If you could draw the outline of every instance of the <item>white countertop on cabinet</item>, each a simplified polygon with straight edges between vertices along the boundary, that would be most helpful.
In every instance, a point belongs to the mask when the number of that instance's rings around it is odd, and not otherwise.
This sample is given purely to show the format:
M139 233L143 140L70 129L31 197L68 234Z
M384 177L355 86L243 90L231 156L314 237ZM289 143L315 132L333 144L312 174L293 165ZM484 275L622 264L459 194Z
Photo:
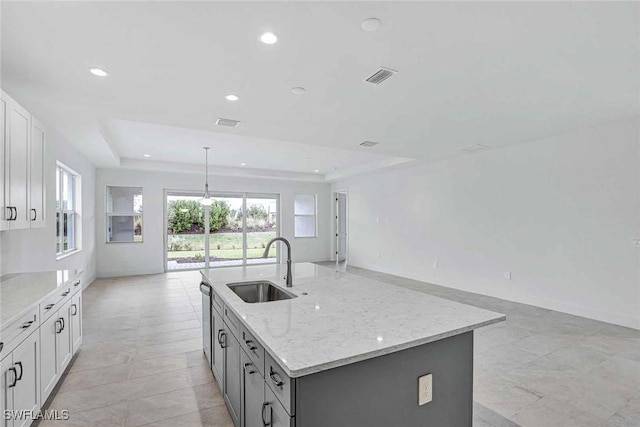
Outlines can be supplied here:
M25 312L57 289L70 283L81 274L81 270L59 270L55 271L51 271L27 273L11 273L0 276L0 329L18 318Z
M286 272L285 265L259 265L201 270L202 276L264 346L267 351L280 363L290 377L297 377L417 346L466 332L505 320L505 315L418 292L309 263L298 263L293 266L293 288L287 288L282 278ZM298 296L294 299L262 303L246 303L227 287L229 283L249 280L267 280Z

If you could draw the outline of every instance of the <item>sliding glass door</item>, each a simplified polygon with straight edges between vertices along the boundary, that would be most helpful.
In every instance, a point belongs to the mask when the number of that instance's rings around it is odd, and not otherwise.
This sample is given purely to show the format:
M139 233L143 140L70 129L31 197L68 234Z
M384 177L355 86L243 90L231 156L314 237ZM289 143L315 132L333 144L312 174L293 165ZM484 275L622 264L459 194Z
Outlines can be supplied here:
M267 243L273 238L279 235L279 196L272 194L242 193L212 193L213 204L209 208L209 267L239 266L249 264L270 263L279 262L277 245L273 245L266 258L263 256ZM205 214L204 207L199 202L201 195L193 193L166 192L166 271L205 268Z

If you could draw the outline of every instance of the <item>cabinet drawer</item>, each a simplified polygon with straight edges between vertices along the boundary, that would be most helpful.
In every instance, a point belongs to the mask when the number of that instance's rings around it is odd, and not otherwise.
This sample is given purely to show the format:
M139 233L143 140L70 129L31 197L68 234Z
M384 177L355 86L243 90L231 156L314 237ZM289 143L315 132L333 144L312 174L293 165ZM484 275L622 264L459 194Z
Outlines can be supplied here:
M225 306L224 309L224 321L230 331L238 340L240 336L240 321L236 316L229 308Z
M217 310L219 314L222 314L223 310L223 304L222 300L218 294L212 289L211 292L211 299L213 308Z
M40 317L42 321L48 319L53 313L57 312L59 306L61 306L63 301L70 296L72 290L72 285L61 288L48 298L40 304ZM74 290L78 288L73 288Z
M295 388L293 384L293 380L286 375L284 371L274 360L269 354L265 354L265 368L264 377L269 389L270 389L282 405L290 415L295 415L294 411L295 409L292 404L294 401L294 392Z
M247 354L262 376L264 376L264 356L265 354L264 349L262 346L255 338L245 327L244 325L241 325L241 333L240 342L241 346Z
M267 412L263 415L268 421L270 426L275 427L294 427L294 418L290 416L275 396L273 392L269 387L265 386L265 407L262 411Z
M0 348L0 359L12 352L14 348L32 332L39 327L39 311L37 306L32 309L17 320L7 326L0 331Z

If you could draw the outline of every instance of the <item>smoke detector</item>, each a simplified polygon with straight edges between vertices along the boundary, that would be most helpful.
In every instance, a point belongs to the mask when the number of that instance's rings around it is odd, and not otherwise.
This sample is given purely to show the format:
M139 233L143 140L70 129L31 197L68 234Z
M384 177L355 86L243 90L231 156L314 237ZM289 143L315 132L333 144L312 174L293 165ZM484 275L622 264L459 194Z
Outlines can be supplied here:
M397 73L397 71L389 68L384 67L380 67L380 69L366 79L365 81L375 85L379 85L380 84Z
M371 147L375 146L379 144L378 142L369 141L365 141L361 143L358 145L365 147Z
M216 122L216 125L220 126L231 127L235 128L239 125L240 121L231 119L219 118L218 118Z

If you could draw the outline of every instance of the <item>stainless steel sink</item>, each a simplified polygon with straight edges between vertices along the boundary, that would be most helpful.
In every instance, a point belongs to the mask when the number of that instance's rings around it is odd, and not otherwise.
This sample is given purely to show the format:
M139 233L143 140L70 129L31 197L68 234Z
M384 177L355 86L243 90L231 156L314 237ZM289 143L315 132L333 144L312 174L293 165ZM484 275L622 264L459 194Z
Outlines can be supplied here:
M284 300L296 298L296 295L287 292L268 281L255 281L251 282L243 282L226 284L228 287L244 301L247 303L258 303Z

